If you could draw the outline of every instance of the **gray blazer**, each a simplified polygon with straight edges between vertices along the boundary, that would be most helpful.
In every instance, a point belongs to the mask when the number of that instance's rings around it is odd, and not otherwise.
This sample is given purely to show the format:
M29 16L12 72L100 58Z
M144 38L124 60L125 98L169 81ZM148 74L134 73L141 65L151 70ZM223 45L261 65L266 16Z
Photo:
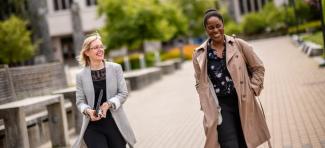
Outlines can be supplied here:
M128 95L127 87L123 75L123 71L120 65L115 63L109 62L105 62L106 72L106 81L107 101L112 101L115 105L115 110L111 109L112 115L122 135L130 147L132 148L136 142L135 136L131 127L130 126L125 113L123 109L123 104L126 100ZM86 108L93 108L95 95L94 92L94 88L91 76L91 71L89 67L84 67L81 71L77 73L76 78L76 104L80 112L83 113ZM72 148L79 148L81 145L81 141L83 140L83 136L90 120L84 115L81 129L80 134L77 140L73 145Z

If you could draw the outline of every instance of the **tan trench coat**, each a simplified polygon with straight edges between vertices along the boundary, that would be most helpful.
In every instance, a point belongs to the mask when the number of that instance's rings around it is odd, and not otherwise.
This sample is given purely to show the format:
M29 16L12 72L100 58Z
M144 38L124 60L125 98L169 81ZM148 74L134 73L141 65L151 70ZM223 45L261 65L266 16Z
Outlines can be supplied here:
M234 83L234 85L238 95L239 110L241 123L244 135L248 148L254 148L270 139L270 134L262 111L255 97L259 95L263 87L263 82L265 69L262 62L254 52L252 47L246 42L238 38L231 37L226 35L226 58L227 68ZM210 80L209 80L207 72L207 40L193 52L193 64L195 72L196 86L200 101L201 109L204 113L204 118L203 123L206 136L205 148L219 148L217 129L218 122L220 122L220 107Z

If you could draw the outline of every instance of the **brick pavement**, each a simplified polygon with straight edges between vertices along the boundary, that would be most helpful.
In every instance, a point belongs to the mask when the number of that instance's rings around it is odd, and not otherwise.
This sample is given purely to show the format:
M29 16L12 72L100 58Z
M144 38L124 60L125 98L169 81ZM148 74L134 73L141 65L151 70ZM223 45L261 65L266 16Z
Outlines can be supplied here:
M325 69L319 69L317 64L313 59L309 58L290 42L289 37L282 37L280 38L276 38L251 42L257 50L257 52L263 60L266 67L265 88L260 98L264 106L266 117L271 133L273 147L278 148L282 147L285 148L325 148Z
M260 97L262 103L265 111L266 117L272 137L271 142L274 148L325 148L325 69L319 69L316 62L309 58L290 42L289 36L269 39L251 41L258 54L265 63L266 71L264 89ZM178 71L173 74L165 76L159 81L143 89L132 92L125 105L128 117L137 137L138 142L136 148L202 148L204 143L204 135L202 123L202 113L199 109L198 97L195 90L192 64L186 61L183 65L182 70ZM264 144L261 148L266 147Z
M252 44L265 64L266 69L265 82L265 87L260 98L265 110L267 120L272 136L271 142L274 148L325 148L325 69L319 69L317 64L310 58L309 58L290 42L289 37L276 38L252 41ZM192 64L189 62L184 64L182 70L168 76L164 76L162 80L140 91L133 92L125 106L127 110L130 121L136 133L138 141L136 147L143 148L203 148L204 136L202 122L202 114L199 110L199 104L197 95L194 88L194 82ZM267 147L265 145L260 147Z

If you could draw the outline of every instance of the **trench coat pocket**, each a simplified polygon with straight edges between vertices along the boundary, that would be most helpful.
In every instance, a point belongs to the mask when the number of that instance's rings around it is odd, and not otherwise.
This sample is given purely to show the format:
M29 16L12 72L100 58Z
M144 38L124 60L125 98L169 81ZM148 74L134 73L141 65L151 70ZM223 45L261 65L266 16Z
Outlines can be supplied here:
M249 86L250 90L253 94L255 96L259 96L260 95L261 89L260 87L250 82L249 81Z

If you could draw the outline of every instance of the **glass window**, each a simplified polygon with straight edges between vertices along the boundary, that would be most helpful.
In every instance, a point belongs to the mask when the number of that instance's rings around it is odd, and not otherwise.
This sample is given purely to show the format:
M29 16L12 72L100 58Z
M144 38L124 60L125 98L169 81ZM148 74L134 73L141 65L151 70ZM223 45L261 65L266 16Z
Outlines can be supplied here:
M55 0L53 1L54 5L54 10L56 11L65 10L70 8L73 2L73 0Z
M97 5L97 0L86 0L86 5L89 6Z

